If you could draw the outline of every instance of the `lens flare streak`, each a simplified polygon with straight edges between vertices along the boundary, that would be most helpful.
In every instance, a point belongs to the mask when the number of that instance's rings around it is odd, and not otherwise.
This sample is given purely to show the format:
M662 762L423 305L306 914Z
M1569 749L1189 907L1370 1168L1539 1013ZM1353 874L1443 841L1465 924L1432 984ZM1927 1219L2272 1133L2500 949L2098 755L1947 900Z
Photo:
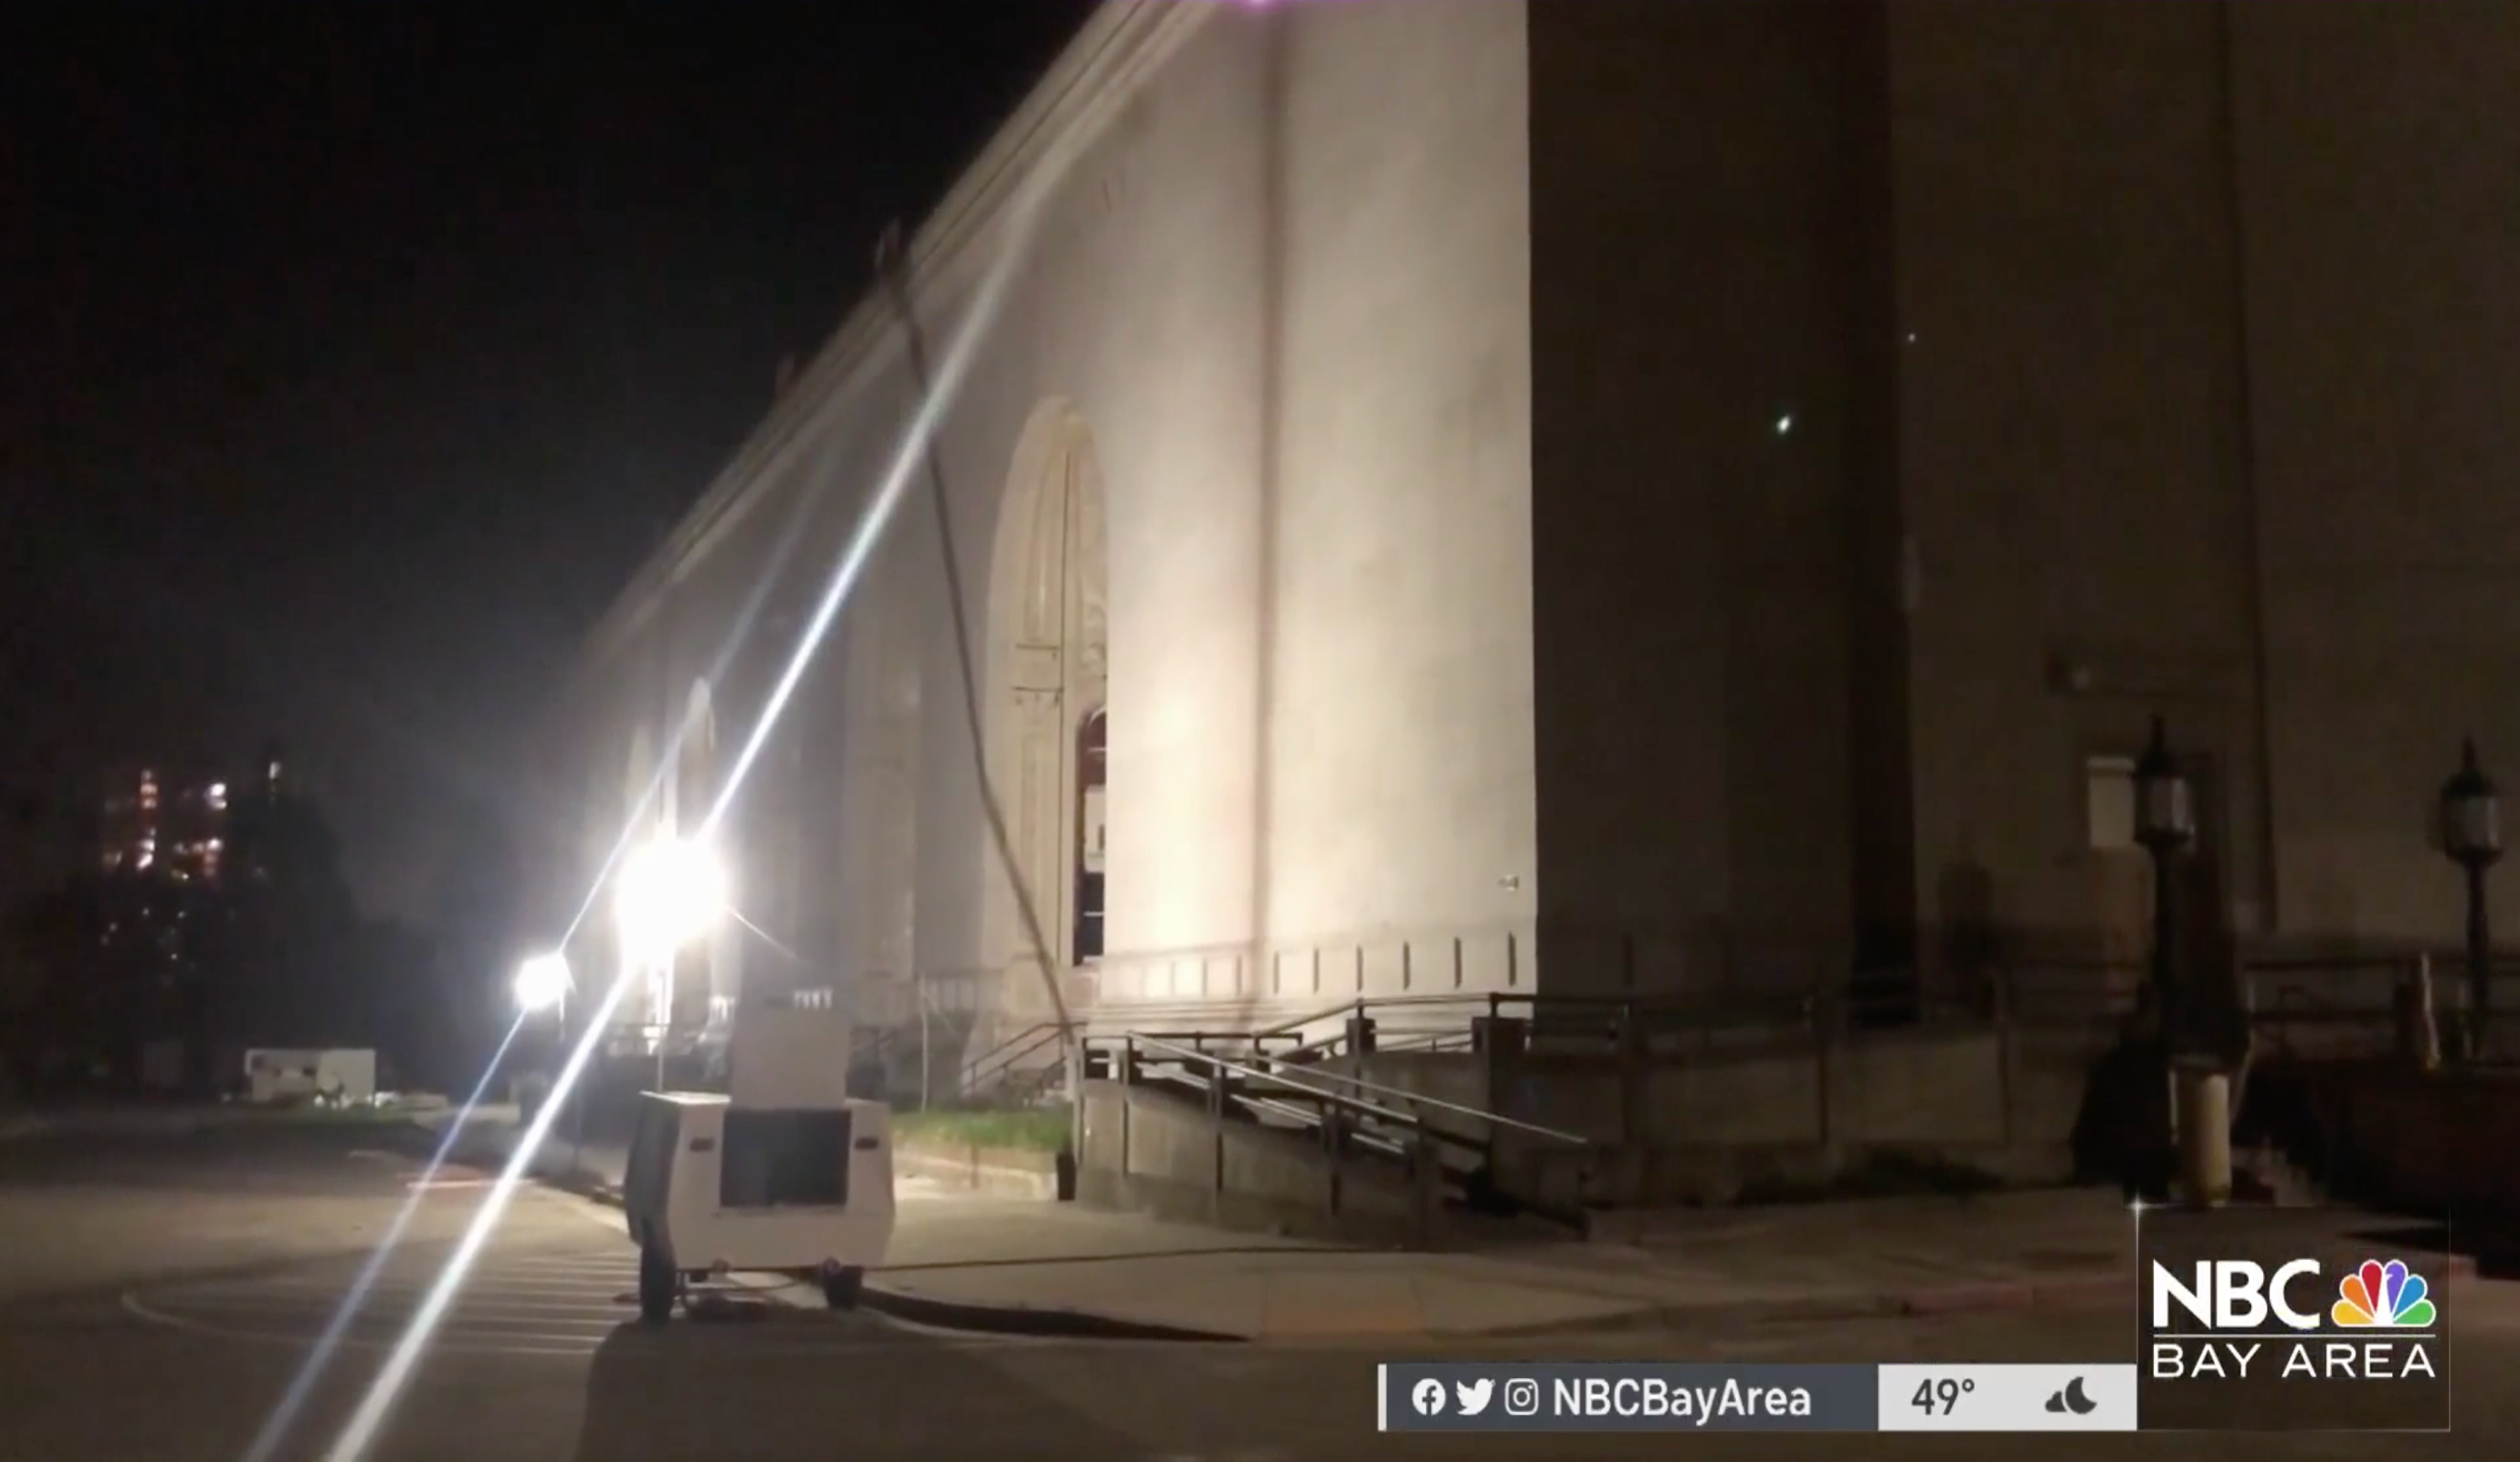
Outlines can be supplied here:
M601 1040L627 987L627 982L615 981L576 1043L552 1091L522 1134L465 1233L326 1458L328 1462L356 1462L377 1437L481 1251L514 1198L521 1178Z
M736 759L699 832L705 838L720 825L774 732L916 474L932 433L968 371L979 340L993 321L1034 224L1043 188L1018 206L1018 228L984 277L937 374L933 389L922 402L885 476L828 581L827 587ZM614 979L573 1048L542 1108L519 1139L458 1246L329 1451L325 1462L357 1462L375 1442L483 1247L503 1217L542 1142L597 1051L632 982ZM594 905L604 885L637 839L636 811L569 926L572 937ZM653 799L666 757L642 803Z
M303 1409L420 1207L428 1198L430 1182L438 1173L489 1088L524 1023L521 1014L511 1026L484 1069L481 1078L459 1109L413 1187L285 1393L244 1455L244 1462L270 1462Z

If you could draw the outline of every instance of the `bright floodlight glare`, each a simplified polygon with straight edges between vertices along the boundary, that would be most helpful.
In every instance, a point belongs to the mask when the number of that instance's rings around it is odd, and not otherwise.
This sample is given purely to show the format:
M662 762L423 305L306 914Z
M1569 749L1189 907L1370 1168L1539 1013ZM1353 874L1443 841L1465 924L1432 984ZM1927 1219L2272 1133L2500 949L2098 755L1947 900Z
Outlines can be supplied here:
M562 954L555 952L535 956L523 962L516 976L514 992L518 1007L526 1012L538 1012L555 1006L564 999L573 982L569 968Z
M878 536L898 505L925 441L958 387L1033 234L1041 196L1066 175L1072 157L1045 165L1032 192L1014 206L1018 232L991 265L891 466L825 590L825 595L702 826L713 829L726 812L831 626ZM501 1218L520 1179L588 1064L631 984L627 980L598 983L597 1007L542 1105L467 1228L466 1234L326 1455L328 1462L359 1462L374 1443L482 1247ZM608 873L619 858L625 890L650 882L649 874L630 880L627 828L605 864ZM600 896L600 880L570 923L571 933ZM711 913L724 906L723 876ZM660 766L647 793L652 798L664 772Z
M621 870L616 897L620 929L626 945L641 957L655 958L669 954L704 933L725 905L727 894L725 872L712 849L702 843L687 840L663 840L638 847Z

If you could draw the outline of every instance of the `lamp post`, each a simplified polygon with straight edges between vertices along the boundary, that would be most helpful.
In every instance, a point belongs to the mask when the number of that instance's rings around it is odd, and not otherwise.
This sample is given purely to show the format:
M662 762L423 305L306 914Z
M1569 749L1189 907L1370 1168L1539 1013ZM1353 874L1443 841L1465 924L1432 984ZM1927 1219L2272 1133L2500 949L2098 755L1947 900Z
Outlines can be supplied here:
M2175 1060L2188 1035L2187 999L2177 965L2176 860L2194 844L2195 828L2190 785L2168 745L2163 717L2151 718L2150 742L2134 768L2137 839L2152 859L2154 887L2150 974L2165 1052Z
M2485 895L2485 873L2501 855L2498 789L2482 770L2473 738L2463 740L2460 768L2444 783L2440 795L2440 829L2444 853L2461 867L2466 883L2466 948L2469 988L2461 1050L2470 1059L2482 1055L2490 1000L2491 937Z

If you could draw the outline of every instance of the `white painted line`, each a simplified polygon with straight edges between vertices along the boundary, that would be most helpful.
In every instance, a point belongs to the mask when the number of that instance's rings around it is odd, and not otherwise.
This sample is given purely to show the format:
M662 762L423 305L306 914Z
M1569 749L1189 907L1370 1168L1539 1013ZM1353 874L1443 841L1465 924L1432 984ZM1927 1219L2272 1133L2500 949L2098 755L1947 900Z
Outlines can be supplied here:
M574 1274L608 1274L636 1273L636 1254L625 1246L619 1252L607 1255L563 1257L501 1259L487 1272L569 1275Z
M600 1322L608 1327L635 1312L632 1303L617 1302L550 1306L461 1304L450 1310L444 1323L452 1329L477 1323L490 1326L544 1321L565 1325ZM150 1296L146 1302L174 1313L210 1312L257 1317L308 1316L310 1323L329 1323L337 1304L312 1305L276 1297L240 1296L211 1298L161 1296ZM372 1297L358 1306L353 1319L359 1322L401 1323L419 1313L424 1296Z

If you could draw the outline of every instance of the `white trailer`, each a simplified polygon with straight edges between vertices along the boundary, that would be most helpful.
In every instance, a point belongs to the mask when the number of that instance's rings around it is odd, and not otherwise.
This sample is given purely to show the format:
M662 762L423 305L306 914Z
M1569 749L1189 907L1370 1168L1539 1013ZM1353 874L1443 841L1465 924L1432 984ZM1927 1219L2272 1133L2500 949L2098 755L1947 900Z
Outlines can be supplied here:
M245 1053L247 1099L253 1104L276 1104L293 1101L321 1100L338 1105L372 1104L377 1094L377 1064L374 1050L346 1048L309 1049L253 1048Z

